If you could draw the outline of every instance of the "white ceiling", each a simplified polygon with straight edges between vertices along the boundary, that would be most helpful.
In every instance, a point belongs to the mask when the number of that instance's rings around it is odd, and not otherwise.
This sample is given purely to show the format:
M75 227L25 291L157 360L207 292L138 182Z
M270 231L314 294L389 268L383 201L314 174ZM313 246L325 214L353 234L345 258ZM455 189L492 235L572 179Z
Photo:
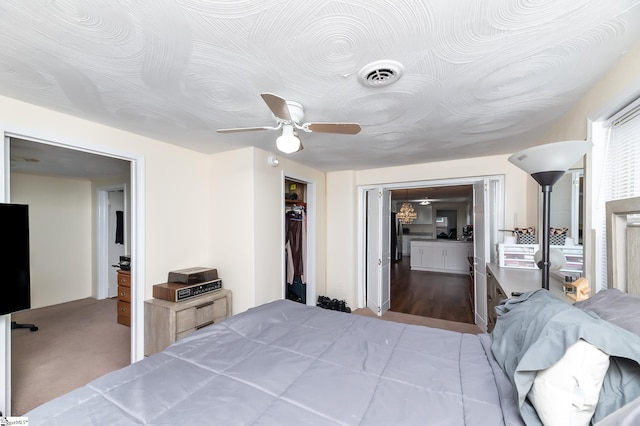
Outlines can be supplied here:
M536 144L549 127L630 47L640 41L640 0L490 0L423 1L319 0L172 0L132 1L76 0L38 1L4 0L0 5L0 94L206 153L213 153L252 145L275 152L276 131L218 134L217 128L273 125L273 117L259 93L270 92L304 104L307 121L341 121L361 123L363 131L359 135L301 134L305 150L291 155L292 160L323 170L360 169L509 153ZM359 84L358 71L372 61L393 60L403 65L403 76L392 85L371 87Z

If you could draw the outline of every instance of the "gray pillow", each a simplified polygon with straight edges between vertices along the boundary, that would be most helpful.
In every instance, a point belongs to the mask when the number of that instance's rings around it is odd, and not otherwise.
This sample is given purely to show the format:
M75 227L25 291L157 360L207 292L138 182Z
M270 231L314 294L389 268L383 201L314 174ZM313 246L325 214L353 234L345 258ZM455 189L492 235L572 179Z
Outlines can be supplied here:
M575 302L574 306L578 308L596 313L599 317L605 320L640 336L640 296L636 296L625 293L617 289L608 289L600 291L592 297L583 301Z

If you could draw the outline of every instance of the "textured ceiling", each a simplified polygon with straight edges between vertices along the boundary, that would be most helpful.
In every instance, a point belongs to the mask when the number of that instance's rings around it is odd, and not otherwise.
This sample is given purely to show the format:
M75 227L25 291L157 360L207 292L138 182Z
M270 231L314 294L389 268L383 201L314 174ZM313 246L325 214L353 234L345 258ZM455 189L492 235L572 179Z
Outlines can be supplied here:
M227 0L178 0L128 1L84 0L38 1L5 0L0 3L0 94L206 153L213 153L252 145L275 152L276 131L218 134L217 128L273 125L273 117L259 94L268 91L305 105L305 121L343 121L360 123L363 131L359 135L301 134L306 150L290 155L293 160L323 170L359 169L508 153L538 143L541 136L630 47L640 41L640 0L490 0L423 1ZM370 62L391 59L403 65L403 76L392 85L371 87L358 83L358 71Z

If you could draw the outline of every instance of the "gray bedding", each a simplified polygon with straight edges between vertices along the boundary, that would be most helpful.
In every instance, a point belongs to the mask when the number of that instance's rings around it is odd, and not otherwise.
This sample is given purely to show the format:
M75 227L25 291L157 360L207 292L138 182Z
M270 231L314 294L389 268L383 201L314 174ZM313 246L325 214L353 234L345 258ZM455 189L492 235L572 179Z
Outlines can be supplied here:
M27 413L30 425L122 425L137 424L288 425L319 424L365 425L522 425L514 393L510 382L491 355L491 338L487 335L470 335L418 326L407 325L311 307L288 301L276 301L253 309L201 330L177 342L162 352L100 378L85 386Z
M492 350L495 358L511 380L518 394L518 405L522 415L528 425L540 425L541 421L527 396L538 371L549 368L562 357L568 347L581 339L594 345L609 355L611 364L605 377L592 421L597 422L640 396L640 337L607 321L602 320L598 316L565 303L546 290L537 290L502 302L497 308L498 320L492 334L493 340Z

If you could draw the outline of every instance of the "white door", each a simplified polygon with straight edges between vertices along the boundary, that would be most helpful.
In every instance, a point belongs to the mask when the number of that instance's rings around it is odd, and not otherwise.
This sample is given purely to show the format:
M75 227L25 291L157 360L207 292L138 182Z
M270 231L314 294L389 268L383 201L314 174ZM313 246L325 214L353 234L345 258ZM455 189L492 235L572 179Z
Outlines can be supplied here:
M487 311L486 288L487 284L486 277L486 263L490 256L488 240L489 233L488 224L488 218L485 212L485 206L489 205L487 198L487 182L485 180L476 182L473 186L474 229L474 259L475 311L476 323L482 330L486 330L487 318Z
M366 259L367 263L366 292L367 307L380 316L390 308L390 274L391 256L390 241L391 225L390 221L391 215L391 191L378 188L365 191L367 203L367 238L366 242L367 254Z

